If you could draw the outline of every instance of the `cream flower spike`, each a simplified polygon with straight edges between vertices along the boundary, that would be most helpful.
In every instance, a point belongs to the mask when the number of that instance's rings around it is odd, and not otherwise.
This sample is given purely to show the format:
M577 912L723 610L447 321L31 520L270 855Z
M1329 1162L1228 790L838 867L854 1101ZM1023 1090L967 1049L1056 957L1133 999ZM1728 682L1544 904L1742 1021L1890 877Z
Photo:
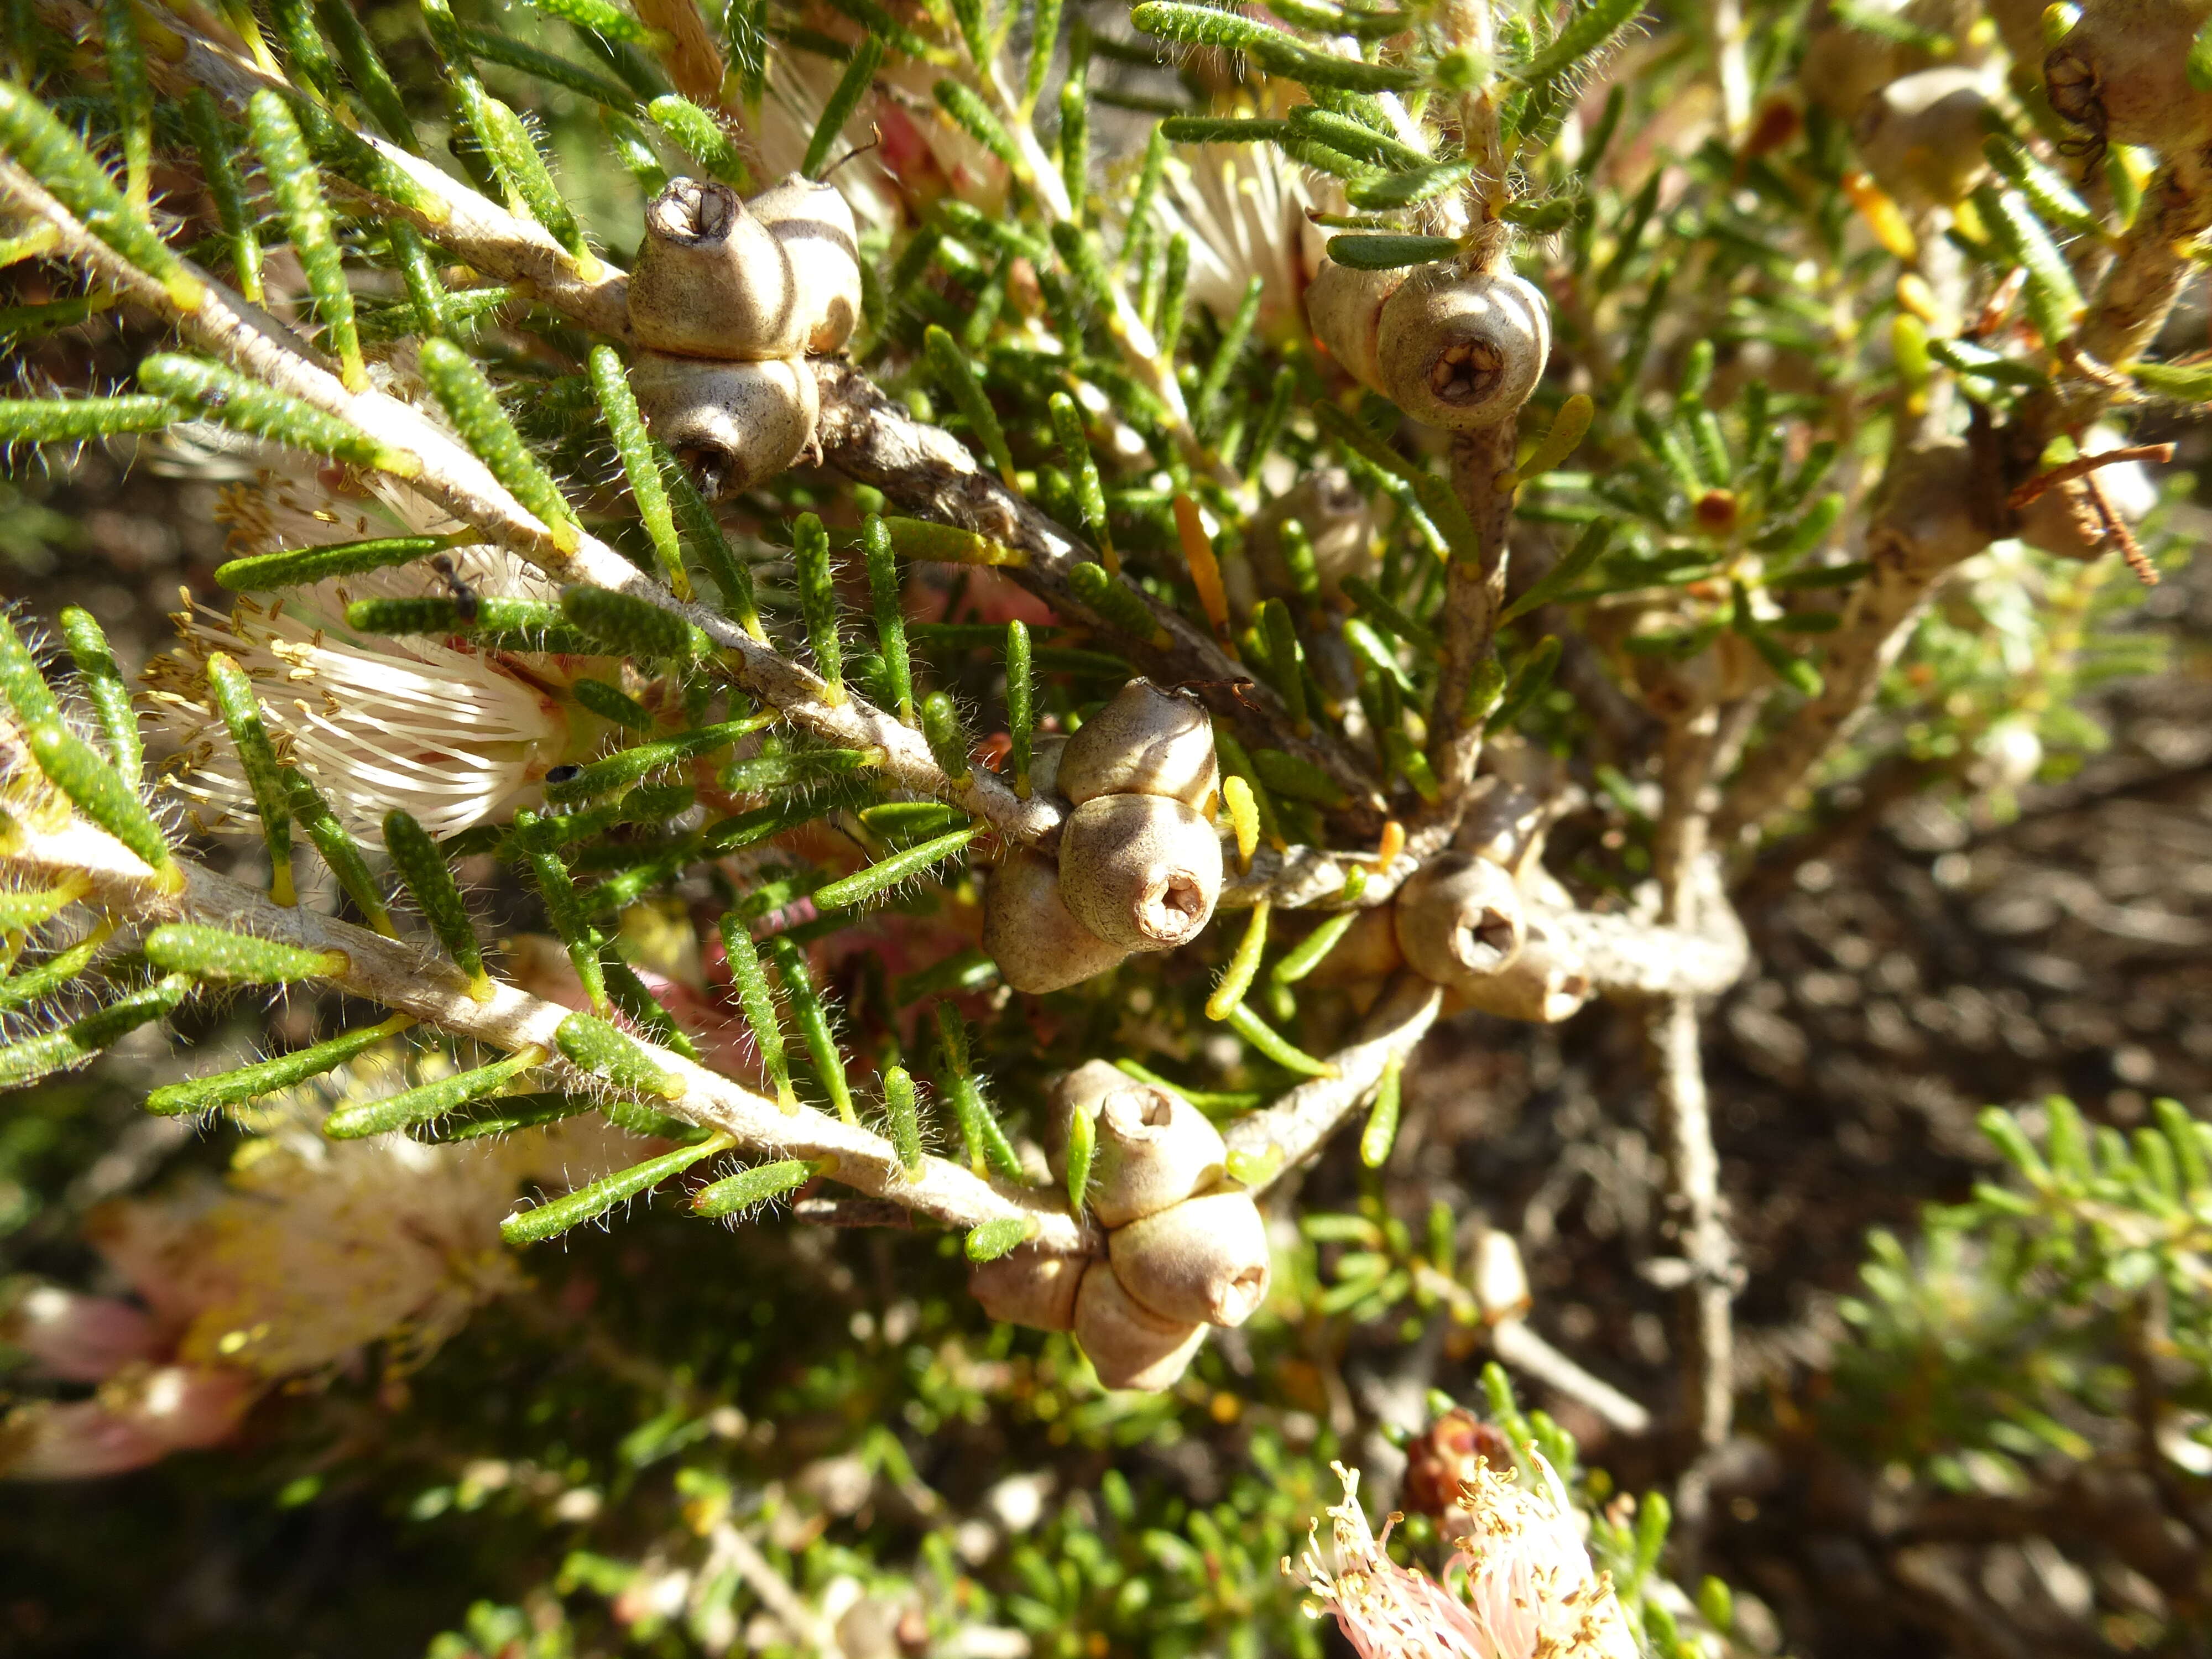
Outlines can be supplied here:
M1342 211L1345 204L1334 180L1309 178L1270 145L1228 144L1179 147L1169 160L1155 207L1165 238L1182 229L1190 239L1189 301L1225 319L1240 306L1251 276L1263 279L1262 325L1299 317L1299 295L1322 254L1322 235L1309 224L1307 210Z
M1636 1659L1639 1650L1607 1574L1592 1567L1574 1510L1555 1471L1532 1450L1541 1484L1535 1491L1483 1465L1462 1489L1462 1504L1473 1514L1475 1527L1447 1570L1468 1569L1464 1602L1419 1571L1399 1567L1385 1553L1390 1525L1375 1537L1357 1500L1358 1471L1331 1464L1345 1487L1344 1501L1327 1512L1333 1522L1334 1571L1322 1565L1317 1542L1311 1542L1296 1570L1286 1559L1282 1568L1312 1593L1322 1611L1332 1614L1362 1659Z
M1326 1511L1333 1524L1334 1572L1322 1560L1316 1523L1310 1529L1310 1544L1296 1568L1286 1557L1281 1569L1310 1592L1319 1605L1307 1609L1313 1617L1331 1613L1362 1659L1497 1659L1498 1651L1487 1643L1468 1610L1423 1572L1398 1566L1385 1553L1393 1518L1378 1539L1372 1532L1358 1500L1358 1472L1333 1462L1330 1468L1344 1485L1344 1501Z
M1540 1484L1534 1488L1481 1462L1461 1490L1461 1502L1474 1522L1447 1571L1465 1565L1468 1603L1487 1652L1501 1659L1637 1659L1639 1648L1613 1588L1610 1574L1593 1568L1581 1524L1556 1470L1530 1448Z
M144 677L155 722L175 744L171 786L185 797L196 827L220 833L252 828L251 796L224 727L207 707L203 665L213 651L230 653L257 685L274 747L315 782L351 835L380 847L384 814L404 807L440 840L533 802L546 772L562 760L572 734L556 687L568 678L560 659L487 653L424 637L354 635L343 623L350 599L441 592L442 577L420 563L289 591L266 601L242 595L229 615L198 605L177 614L181 647L150 663ZM319 492L285 483L237 492L226 503L236 554L348 541L386 528ZM512 555L482 546L453 550L455 571L480 595L550 599L558 591ZM447 526L411 523L398 511L404 531L437 532Z

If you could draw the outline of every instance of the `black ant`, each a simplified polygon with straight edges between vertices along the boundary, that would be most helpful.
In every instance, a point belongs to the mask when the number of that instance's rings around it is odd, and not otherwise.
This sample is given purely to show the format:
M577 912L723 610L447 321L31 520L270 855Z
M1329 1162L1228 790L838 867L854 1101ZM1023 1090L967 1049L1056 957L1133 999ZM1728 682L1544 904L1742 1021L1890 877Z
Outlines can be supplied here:
M481 601L477 592L459 575L452 557L441 552L431 560L432 567L446 582L453 595L457 619L465 624L475 623L478 617Z

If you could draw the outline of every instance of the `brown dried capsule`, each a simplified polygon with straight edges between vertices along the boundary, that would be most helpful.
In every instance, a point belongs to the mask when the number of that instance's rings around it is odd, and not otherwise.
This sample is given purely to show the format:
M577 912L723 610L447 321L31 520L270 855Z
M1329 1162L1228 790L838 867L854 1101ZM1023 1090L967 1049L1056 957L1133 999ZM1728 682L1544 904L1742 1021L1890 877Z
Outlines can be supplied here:
M1019 848L988 876L981 945L997 963L1006 983L1018 993L1042 995L1107 972L1127 957L1127 949L1102 940L1075 920L1061 900L1057 868L1048 858Z
M1076 1297L1089 1261L1085 1258L1048 1253L1025 1244L1002 1256L976 1265L970 1272L968 1289L994 1321L1054 1331L1066 1331L1073 1328Z
M1525 940L1525 920L1521 896L1511 876L1499 866L1464 854L1447 853L1425 865L1402 886L1394 907L1396 934L1408 965L1432 981L1460 991L1505 970L1521 953Z
M794 173L745 202L746 210L781 244L788 262L800 319L808 327L803 349L812 354L833 353L844 346L860 319L862 301L856 225L850 208L835 185Z
M1071 915L1100 939L1133 951L1169 950L1187 943L1201 931L1212 915L1223 877L1220 844L1213 828L1195 809L1178 799L1163 796L1119 794L1097 797L1079 806L1065 823L1060 850L1060 891Z
M1416 421L1455 430L1485 429L1512 418L1534 391L1547 362L1551 347L1549 304L1539 289L1511 272L1464 274L1454 264L1445 263L1416 269L1382 307L1376 352L1383 392Z
M1205 1337L1206 1325L1161 1318L1129 1297L1108 1262L1097 1261L1085 1273L1076 1303L1073 1333L1106 1388L1160 1391L1180 1379Z
M1054 777L1058 791L1077 806L1109 793L1168 796L1204 811L1218 790L1218 776L1211 718L1204 704L1191 692L1165 690L1140 677L1133 679L1066 742Z
M1976 70L1954 67L1928 70L1895 80L1867 101L1856 120L1855 139L1869 173L1887 192L1906 205L1954 205L1968 196L1990 171L1982 145L1994 107Z
M796 356L805 350L811 325L784 246L727 185L714 180L673 179L647 208L645 238L628 286L627 304L632 331L640 343L656 350L720 361L764 361Z
M1405 268L1376 271L1357 270L1323 258L1304 296L1309 323L1321 343L1353 379L1373 392L1383 392L1378 352L1383 306L1407 279Z
M1454 1000L1466 1007L1502 1018L1534 1023L1555 1024L1571 1017L1589 1002L1595 991L1583 957L1567 940L1553 934L1536 915L1525 919L1522 949L1500 972L1463 982L1454 989Z
M738 494L781 472L815 443L818 415L818 390L814 374L801 359L766 362L714 362L641 349L632 363L631 382L642 415L652 434L709 481L711 496Z
M1226 1147L1216 1127L1188 1102L1170 1092L1129 1079L1096 1060L1066 1078L1053 1097L1063 1111L1088 1110L1095 1119L1095 1144L1089 1202L1103 1226L1115 1230L1170 1208L1220 1182L1225 1169ZM1065 1176L1064 1161L1055 1161L1054 1174Z
M2075 25L2044 58L2045 78L2051 104L2062 117L2108 142L2152 147L2172 157L2203 150L2212 140L2212 94L2196 90L2186 73L2193 41L2212 9L2204 0L2086 0Z
M1240 1190L1204 1194L1111 1231L1108 1246L1114 1272L1130 1297L1161 1317L1232 1327L1243 1324L1264 1300L1271 1279L1271 1257L1264 1220L1249 1194Z

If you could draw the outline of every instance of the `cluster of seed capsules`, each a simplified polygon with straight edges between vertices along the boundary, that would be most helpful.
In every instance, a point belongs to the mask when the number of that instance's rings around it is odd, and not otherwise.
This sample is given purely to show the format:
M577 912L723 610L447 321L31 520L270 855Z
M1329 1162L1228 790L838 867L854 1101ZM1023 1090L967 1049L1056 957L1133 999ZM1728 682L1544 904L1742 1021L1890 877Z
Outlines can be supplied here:
M708 495L739 493L779 473L815 446L819 410L817 384L805 358L841 350L862 313L856 227L850 208L833 185L794 173L747 200L721 182L677 178L647 206L645 239L626 294L628 318L638 347L629 374L639 408L653 435L708 482Z

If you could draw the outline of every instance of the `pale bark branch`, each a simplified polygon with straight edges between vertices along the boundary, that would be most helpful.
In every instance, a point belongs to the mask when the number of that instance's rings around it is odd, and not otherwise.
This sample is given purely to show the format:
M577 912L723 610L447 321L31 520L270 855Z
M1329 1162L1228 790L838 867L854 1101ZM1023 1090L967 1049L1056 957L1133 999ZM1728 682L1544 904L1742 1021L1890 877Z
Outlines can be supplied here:
M684 604L616 550L586 533L571 553L556 546L551 531L524 508L472 453L421 410L380 390L353 393L278 325L203 272L208 296L197 312L179 313L161 287L95 238L32 179L11 163L0 162L0 198L56 226L62 252L178 326L191 342L268 386L350 423L386 446L420 458L421 474L398 481L556 578L622 591L685 617L720 647L721 664L734 682L817 738L837 746L878 750L881 774L899 786L955 802L1012 839L1048 845L1055 838L1063 808L1043 796L1024 800L994 774L978 767L957 787L933 759L922 734L848 692L843 702L830 703L821 678L704 606Z
M1652 1000L1644 1010L1645 1038L1656 1087L1657 1137L1666 1171L1665 1224L1688 1267L1682 1290L1682 1377L1684 1414L1695 1452L1678 1485L1676 1502L1686 1551L1694 1556L1709 1509L1710 1459L1727 1443L1733 1420L1733 1300L1742 1279L1736 1247L1728 1225L1702 1058L1700 1009L1695 994L1678 990ZM1694 923L1699 903L1698 872L1705 857L1713 769L1721 738L1720 711L1710 709L1668 726L1661 757L1662 808L1654 839L1654 861L1663 920L1680 925Z
M1407 973L1395 981L1362 1024L1354 1042L1329 1058L1338 1075L1312 1080L1291 1090L1267 1108L1238 1120L1224 1134L1231 1152L1257 1159L1282 1157L1275 1178L1294 1168L1313 1153L1358 1107L1370 1097L1390 1062L1404 1060L1431 1027L1442 1006L1441 988Z
M1650 1413L1644 1406L1592 1374L1520 1319L1503 1321L1491 1329L1492 1347L1499 1360L1588 1407L1613 1429L1629 1435L1642 1435L1651 1428Z
M498 981L489 1001L475 1002L459 970L409 942L391 939L302 907L281 908L261 892L179 857L185 890L173 896L143 863L102 830L73 817L58 830L24 823L19 845L0 856L0 872L43 883L76 873L89 879L91 898L136 927L179 921L202 922L307 949L344 953L346 967L326 981L335 988L414 1018L434 1028L510 1054L533 1045L552 1054L542 1069L585 1095L603 1094L608 1085L558 1059L554 1034L574 1011ZM685 1085L680 1099L648 1098L647 1103L678 1119L731 1135L742 1151L772 1158L836 1158L836 1182L960 1230L1011 1217L1032 1222L1040 1249L1079 1255L1092 1249L1089 1227L1069 1216L1062 1196L1048 1189L1006 1187L944 1159L926 1157L917 1175L906 1176L889 1140L804 1105L787 1115L771 1100L633 1033L632 1038L647 1060Z
M1679 994L1708 998L1725 991L1741 977L1750 962L1749 945L1740 922L1718 890L1717 870L1708 860L1699 878L1707 884L1696 927L1665 925L1627 915L1578 909L1538 908L1531 916L1582 956L1598 994L1615 999Z

